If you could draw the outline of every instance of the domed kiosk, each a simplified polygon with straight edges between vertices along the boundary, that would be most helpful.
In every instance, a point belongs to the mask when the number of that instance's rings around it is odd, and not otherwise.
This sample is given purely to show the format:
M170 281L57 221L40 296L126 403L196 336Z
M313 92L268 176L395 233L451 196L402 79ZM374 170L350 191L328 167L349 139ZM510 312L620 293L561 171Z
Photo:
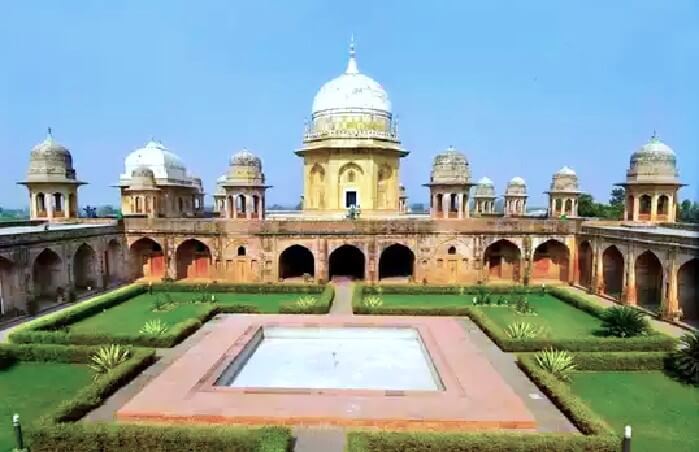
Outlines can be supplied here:
M474 201L474 212L476 215L489 214L495 214L495 202L496 196L494 184L490 178L486 177L482 177L478 182L475 188L473 197Z
M401 149L388 95L379 83L359 71L353 42L350 47L349 60L345 72L326 83L319 89L313 101L311 118L305 129L303 147L295 152L304 159L304 212L308 215L346 215L348 208L361 208L361 215L369 216L398 214L400 210L399 160L409 153Z
M270 187L265 184L265 176L262 170L262 163L260 158L244 148L232 156L230 160L228 172L217 180L217 193L215 197L218 201L220 216L231 219L263 220L265 211L265 190Z
M203 200L204 194L201 179L189 175L183 161L160 142L152 140L144 146L130 153L125 160L125 171L120 177L118 186L121 190L121 198L122 214L129 215L156 217L192 217L201 215L203 211Z
M46 220L53 221L78 217L78 188L85 183L77 180L72 158L68 149L54 140L50 127L45 140L33 147L30 156L30 163L25 180L18 183L27 186L30 197L30 220Z
M504 197L504 216L521 216L525 215L526 211L527 192L526 183L524 179L520 177L514 177L509 182L506 189Z
M470 171L468 161L463 153L450 146L447 150L435 156L430 176L430 182L424 185L430 188L430 213L433 218L455 218L460 219L469 217L469 189L476 184L470 183Z
M570 217L578 217L578 198L580 194L578 183L578 177L574 170L565 166L553 174L550 190L544 193L549 195L549 199L548 216L554 218L558 218L563 216Z
M674 151L654 134L649 141L631 156L629 168L626 173L626 182L615 184L625 188L626 196L624 220L631 221L674 222L677 208L677 190L686 184L680 183Z

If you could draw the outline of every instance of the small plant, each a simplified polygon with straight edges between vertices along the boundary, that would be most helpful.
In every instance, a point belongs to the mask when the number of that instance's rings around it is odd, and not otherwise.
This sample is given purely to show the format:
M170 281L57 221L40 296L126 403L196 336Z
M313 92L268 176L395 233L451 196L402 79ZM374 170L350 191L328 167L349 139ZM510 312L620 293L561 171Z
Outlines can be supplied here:
M699 330L693 333L683 335L680 339L680 343L678 349L672 355L673 366L679 377L685 381L699 386Z
M648 321L643 313L635 309L626 306L622 307L615 306L606 310L602 316L603 327L608 335L624 338L648 334L650 330L650 326Z
M171 310L176 306L173 300L171 295L166 293L167 294L158 295L155 299L152 304L152 312L163 312Z
M534 316L538 314L531 305L525 295L520 295L515 298L514 304L514 308L517 313L521 315L530 315Z
M362 299L362 306L368 309L375 309L380 307L383 305L383 301L381 297L377 295L370 295L372 296L367 296Z
M317 301L316 297L308 295L305 295L300 297L296 300L296 304L298 308L303 309L309 309L313 307L317 302Z
M509 337L513 339L532 339L538 337L543 331L543 327L537 327L528 322L515 322L507 326L506 332Z
M157 336L166 334L168 328L167 324L159 319L155 319L146 322L143 327L139 330L139 334Z
M459 288L459 295L463 296L465 292L465 287L461 286Z
M569 379L569 375L575 368L572 356L567 351L561 350L556 350L552 349L542 351L536 354L535 358L539 366L559 379L566 381Z
M91 356L89 367L94 371L93 378L95 380L109 372L127 360L129 356L129 351L125 348L118 344L111 344L113 345L102 346L96 353Z

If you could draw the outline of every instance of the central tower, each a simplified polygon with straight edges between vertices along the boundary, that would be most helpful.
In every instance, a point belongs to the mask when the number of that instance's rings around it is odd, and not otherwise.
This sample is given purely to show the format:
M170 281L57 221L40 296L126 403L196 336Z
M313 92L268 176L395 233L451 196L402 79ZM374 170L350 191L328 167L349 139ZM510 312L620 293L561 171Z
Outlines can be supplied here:
M387 93L378 82L359 72L353 42L350 46L349 59L345 72L322 86L314 98L310 124L306 124L303 145L295 154L304 158L304 213L311 215L344 215L351 206L359 207L362 216L390 216L399 214L400 197L399 178L399 160L409 153L401 148Z

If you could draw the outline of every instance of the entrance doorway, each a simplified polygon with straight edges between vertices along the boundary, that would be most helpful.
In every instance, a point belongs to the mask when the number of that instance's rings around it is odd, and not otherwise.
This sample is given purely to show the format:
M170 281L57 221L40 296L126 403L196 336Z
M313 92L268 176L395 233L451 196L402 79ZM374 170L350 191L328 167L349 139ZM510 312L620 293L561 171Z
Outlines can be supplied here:
M345 208L349 208L353 206L357 206L357 192L355 191L347 191L345 195Z
M364 279L365 271L365 257L361 250L352 245L342 245L331 253L329 257L329 275L330 279L337 277L347 277L360 280Z

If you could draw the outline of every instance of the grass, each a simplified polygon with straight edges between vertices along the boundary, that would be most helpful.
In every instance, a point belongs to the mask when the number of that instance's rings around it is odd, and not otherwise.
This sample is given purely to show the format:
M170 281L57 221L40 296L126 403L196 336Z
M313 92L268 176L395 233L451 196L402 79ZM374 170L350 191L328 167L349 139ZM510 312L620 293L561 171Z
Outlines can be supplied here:
M585 371L572 374L571 389L609 423L616 432L622 433L625 425L632 425L632 447L633 451L660 451L665 450L674 452L699 450L699 436L696 429L699 424L699 388L682 384L668 377L661 371L636 371L615 372L609 371L591 372Z
M553 339L567 339L597 337L602 329L602 323L600 319L548 294L528 295L527 299L538 315L534 316L518 314L514 309L501 307L481 307L482 311L494 322L504 330L513 322L528 322L535 326L542 326L545 331L544 336Z
M87 365L24 361L20 361L0 371L0 452L5 452L12 449L15 445L12 424L12 414L18 413L24 426L30 425L32 421L38 418L57 407L59 403L71 397L92 382L92 373Z
M473 298L464 295L436 294L406 295L408 294L382 294L383 306L388 307L402 307L409 308L432 307L461 307L472 304L471 299Z
M98 332L116 334L137 334L147 321L159 319L171 327L197 315L213 304L194 304L189 302L195 299L200 299L202 293L196 292L169 292L167 293L176 304L175 308L161 312L153 312L153 304L158 297L164 299L165 293L143 294L121 303L98 314L69 325L71 333L91 333ZM257 306L264 313L275 313L279 311L280 304L287 301L295 301L301 295L294 293L271 294L224 293L215 293L215 303L220 305L233 304L248 304Z

